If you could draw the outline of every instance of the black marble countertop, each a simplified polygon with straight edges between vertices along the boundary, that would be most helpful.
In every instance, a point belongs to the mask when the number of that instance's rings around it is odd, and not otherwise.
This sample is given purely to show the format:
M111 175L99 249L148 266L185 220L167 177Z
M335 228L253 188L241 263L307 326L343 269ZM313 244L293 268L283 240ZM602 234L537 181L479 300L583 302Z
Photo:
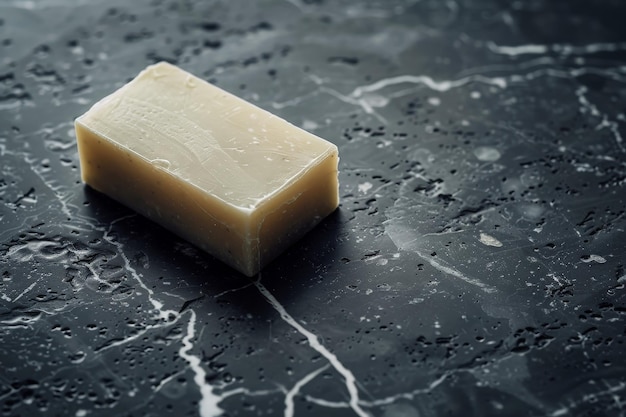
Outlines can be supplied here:
M626 270L626 4L622 1L371 1L3 0L0 4L0 416L371 416L394 417L469 416L626 416ZM254 279L250 281L180 239L82 184L72 121L150 63L167 60L339 145L341 208Z

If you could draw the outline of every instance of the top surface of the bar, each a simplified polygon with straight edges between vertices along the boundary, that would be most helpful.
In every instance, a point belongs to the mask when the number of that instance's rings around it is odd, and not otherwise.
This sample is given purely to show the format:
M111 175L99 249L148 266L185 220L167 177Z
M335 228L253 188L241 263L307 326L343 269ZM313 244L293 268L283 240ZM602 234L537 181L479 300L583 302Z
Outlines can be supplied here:
M129 83L97 103L77 121L90 129L185 181L234 206L244 209L252 209L305 171L315 160L323 157L336 148L333 144L301 129L259 108L172 65L162 62L148 67Z

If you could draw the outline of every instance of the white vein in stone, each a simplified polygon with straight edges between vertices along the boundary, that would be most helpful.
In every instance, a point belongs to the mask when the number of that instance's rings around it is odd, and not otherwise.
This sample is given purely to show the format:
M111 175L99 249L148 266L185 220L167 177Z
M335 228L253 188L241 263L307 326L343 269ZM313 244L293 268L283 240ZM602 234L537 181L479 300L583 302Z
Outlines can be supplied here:
M378 95L372 95L361 97L357 97L347 96L329 87L321 87L320 91L324 92L346 103L361 107L366 114L371 114L375 117L382 123L386 125L388 121L373 109L376 107L385 107L389 102L388 98Z
M413 252L427 262L433 267L438 270L452 276L458 278L467 283L481 288L484 292L488 293L492 293L497 292L496 288L484 283L476 278L469 277L459 271L451 266L447 265L444 261L435 259L434 257L424 254L420 251L414 250Z
M543 54L547 53L550 49L550 47L546 45L535 44L531 44L512 46L502 46L498 45L493 42L487 42L486 45L489 50L495 53L507 55L512 56L527 54Z
M504 76L490 76L476 73L452 80L437 80L427 75L401 75L382 79L370 84L359 86L346 96L325 87L326 91L345 102L363 107L366 112L372 112L371 100L362 101L367 95L390 86L405 84L416 84L425 86L433 91L444 92L473 83L480 83L497 87L503 89L511 84L527 82L545 76L567 79L573 79L584 75L591 74L607 77L619 82L626 82L624 75L626 71L626 67L617 67L612 69L588 67L579 67L568 69L542 68L522 74L512 74ZM378 100L385 105L389 103L387 99L377 96ZM491 71L502 70L498 67L493 67ZM374 107L384 107L375 102L374 102ZM397 98L397 95L391 95L392 98ZM414 90L404 90L410 92Z
M236 292L247 288L253 285L253 283L248 283L246 284L236 288L232 288L227 290L225 290L217 294L212 296L212 297L216 299L221 297L229 293Z
M293 98L283 102L272 102L272 107L276 109L280 109L291 106L297 105L306 99L324 93L333 96L339 100L352 105L361 107L367 114L371 114L379 120L382 124L387 124L387 121L373 109L376 107L384 107L389 103L389 99L381 96L373 96L356 98L347 96L330 87L324 85L324 80L310 73L309 77L318 87L316 90Z
M278 301L260 281L261 278L259 274L259 279L255 281L255 285L259 291L276 311L278 312L283 320L305 337L312 348L326 358L334 369L344 378L346 387L350 397L349 403L350 407L355 413L361 417L369 417L368 413L362 409L359 403L359 394L354 375L341 363L337 357L321 344L317 336L308 330L293 318Z
M510 46L499 45L493 42L487 42L486 45L491 52L511 56L515 56L529 54L545 54L549 52L555 52L564 55L580 55L593 54L601 52L612 52L626 50L626 42L616 43L596 43L584 45L560 44L529 44Z
M222 414L222 410L218 405L222 398L214 394L212 386L206 382L206 371L202 368L200 358L190 353L194 346L192 342L195 336L195 331L196 317L195 310L189 310L190 318L187 327L187 334L183 337L182 342L183 346L179 350L179 354L189 365L194 374L194 381L200 390L201 398L199 405L200 417L214 417ZM110 235L110 229L115 223L135 215L130 215L113 221L109 230L105 232L104 237L105 240L117 247L119 254L124 261L126 269L146 292L148 296L148 299L156 311L159 317L167 322L179 320L180 314L173 310L165 310L163 303L154 297L154 291L147 286L143 281L142 277L132 266L130 260L123 250L123 244L114 240Z
M272 102L271 104L273 108L278 110L289 107L294 106L299 104L306 99L317 95L317 90L312 92L299 96L293 98L282 102Z
M442 260L426 254L418 247L418 236L407 226L395 223L398 218L391 218L385 222L385 231L390 238L399 250L403 250L415 253L421 258L427 262L433 267L438 270L461 280L467 283L475 286L487 293L492 293L497 292L497 288L491 286L483 282L476 278L470 277L457 270L446 262Z
M18 300L27 293L34 288L38 281L35 281L12 300L12 302L16 302Z
M598 401L598 397L605 396L610 396L613 400L615 404L615 407L608 407L603 411L608 415L618 415L609 413L610 408L616 408L620 410L624 410L626 407L626 401L621 401L622 396L615 394L626 389L626 383L622 381L615 385L611 385L605 382L606 387L607 388L594 393L590 393L582 395L579 400L571 400L567 406L563 406L549 414L549 417L558 417L575 414L574 409L579 406L584 404L597 403ZM624 415L623 411L619 416Z
M385 88L392 85L405 84L421 84L435 91L443 92L463 86L470 83L481 83L502 88L507 88L507 82L505 78L501 77L488 77L481 75L473 75L453 80L446 80L438 81L427 75L401 75L396 77L385 78L371 84L357 87L349 96L357 99L365 94L374 92Z
M120 256L124 260L125 268L137 282L146 292L148 296L148 299L159 316L162 319L167 321L178 316L178 312L171 310L163 310L163 303L154 298L154 291L151 289L143 282L142 275L136 271L136 269L132 267L130 260L123 250L123 244L114 240L112 236L110 236L110 230L114 224L130 217L134 217L136 215L129 215L113 221L109 230L104 232L104 239L116 247Z
M238 395L243 395L253 397L257 397L276 394L285 391L277 388L269 390L259 390L253 391L248 389L244 387L238 387L231 390L222 392L221 397L223 399L233 396Z
M61 210L68 218L72 218L72 213L66 200L72 195L62 189L66 186L60 184L54 184L56 180L51 181L47 179L41 169L35 166L34 162L38 161L34 159L30 160L25 156L25 162L27 162L32 172L34 172L40 179L45 186L52 191L57 200L61 205Z
M391 396L369 401L361 400L360 404L367 407L378 407L392 404L402 399L410 400L410 401L414 400L416 396L427 394L431 392L447 379L449 375L448 373L444 373L444 374L432 382L425 388L420 388L409 392L401 393ZM349 403L342 401L331 401L307 395L304 398L309 402L328 408L349 408Z
M546 76L567 79L572 79L588 74L592 74L612 79L619 82L626 82L626 67L606 68L578 67L568 69L542 68L526 73L501 76L488 76L473 70L464 72L471 72L471 74L452 80L436 80L432 77L427 75L401 75L382 79L370 84L356 87L349 95L345 95L327 86L322 85L324 81L313 79L319 88L314 91L281 103L272 103L273 108L281 108L299 104L302 100L320 93L326 93L348 104L360 107L365 113L373 115L383 124L387 124L387 120L374 109L387 106L391 100L406 95L416 90L408 89L384 95L374 93L394 85L408 84L421 85L438 92L445 92L474 83L480 83L504 89L511 84L524 83ZM606 126L610 128L613 133L620 136L617 123L607 119ZM514 69L546 64L546 62L540 61L532 61L532 65L520 64ZM489 70L493 72L501 72L509 68L505 66L495 66L482 70ZM526 46L525 50L540 51L544 48Z
M174 373L162 379L153 390L152 393L153 394L159 391L168 383L175 378L181 375L184 371L180 371L175 373Z
M603 120L596 126L596 130L607 128L611 131L618 147L619 147L622 152L626 152L626 148L624 146L623 138L619 130L619 126L618 122L610 120L607 115L600 112L596 105L595 105L589 101L586 95L589 89L585 86L581 86L575 91L581 106L580 110L582 114L588 113L595 117L599 117Z
M199 405L201 417L214 417L222 414L222 410L218 405L222 398L214 394L212 386L206 382L206 371L202 368L200 358L190 353L194 346L192 341L195 336L196 313L192 310L188 310L190 314L190 319L187 326L187 333L182 341L183 345L179 351L179 355L187 361L194 374L194 381L200 390L201 398Z
M299 394L301 389L307 384L317 377L321 373L327 369L329 365L328 364L308 374L303 378L296 383L286 394L285 399L285 404L284 417L293 417L295 412L294 397Z
M140 331L132 335L122 339L107 343L96 348L94 350L95 353L103 352L112 348L122 346L133 341L138 339L145 334L154 329L159 329L164 327L163 323L158 325L149 325ZM178 320L178 316L176 319L170 322L166 323L164 325L170 325L175 324Z
M445 373L436 379L427 386L429 387L414 390L406 393L402 393L376 400L370 401L369 402L365 401L363 403L368 406L379 406L388 405L393 403L400 399L413 400L416 396L430 393L437 387L447 379L449 373Z

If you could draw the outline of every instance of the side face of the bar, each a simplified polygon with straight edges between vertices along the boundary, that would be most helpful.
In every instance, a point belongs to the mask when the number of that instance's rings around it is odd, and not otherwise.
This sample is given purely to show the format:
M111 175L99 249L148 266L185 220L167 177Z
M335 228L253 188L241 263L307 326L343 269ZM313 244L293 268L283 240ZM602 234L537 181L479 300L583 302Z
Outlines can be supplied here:
M84 182L182 237L236 269L246 274L250 274L249 223L249 215L226 206L220 201L173 176L162 168L149 162L92 131L78 120L76 124L77 141L81 164L81 174Z
M338 154L335 146L328 153L316 163L311 165L303 175L259 207L252 215L251 224L258 225L258 254L261 267L272 261L286 249L300 239L321 221L338 207Z

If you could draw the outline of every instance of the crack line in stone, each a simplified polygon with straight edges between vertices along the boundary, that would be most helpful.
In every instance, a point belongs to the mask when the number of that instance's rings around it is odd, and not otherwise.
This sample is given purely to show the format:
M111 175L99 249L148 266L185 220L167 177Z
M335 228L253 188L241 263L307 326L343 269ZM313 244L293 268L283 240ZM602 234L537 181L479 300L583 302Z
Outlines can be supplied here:
M195 336L196 314L194 310L188 310L190 314L190 319L187 326L187 334L182 341L183 345L179 351L179 355L187 361L194 374L194 381L200 389L201 397L199 404L201 417L212 417L221 415L223 411L218 405L222 398L214 394L213 387L206 382L206 371L202 368L200 358L189 353L194 347L192 340Z
M161 390L162 388L172 380L177 377L183 374L184 370L177 372L170 375L164 378L155 386L153 388L152 394L154 394Z
M430 393L450 376L447 372L432 382L425 388L416 389L412 391L398 394L380 399L369 401L361 400L360 404L369 407L373 407L389 405L395 403L397 400L402 399L413 400L416 396ZM314 397L306 394L305 400L314 404L330 408L345 408L349 407L349 403L342 401L331 401Z
M472 82L478 82L503 88L506 88L507 82L505 78L501 77L488 77L481 75L474 75L454 80L435 81L432 77L424 75L401 75L395 77L385 78L371 84L357 87L350 95L350 97L357 98L363 96L364 93L369 93L377 91L391 85L404 84L404 83L421 84L425 85L431 89L436 91L443 92L448 91L452 89L457 88Z
M605 381L604 382L607 388L607 389L592 393L583 395L579 401L574 400L570 400L568 405L553 411L548 417L558 417L572 414L573 409L586 403L588 404L597 402L599 396L611 396L617 406L621 411L626 403L619 402L619 396L613 395L617 392L624 390L626 387L626 382L620 382L616 385L612 386Z
M138 339L140 337L154 329L160 329L168 325L171 325L177 323L179 317L176 317L176 319L170 322L164 324L154 325L149 325L140 331L126 338L120 339L119 340L111 339L109 341L102 345L93 349L93 353L99 353L111 349L111 348L121 346Z
M415 396L425 394L427 394L431 392L448 378L449 374L445 373L439 377L429 384L427 388L423 388L414 390L406 393L402 393L388 397L382 398L377 400L369 401L364 401L363 404L369 406L378 406L387 405L391 404L395 402L399 399L404 399L413 400Z
M512 46L498 45L493 42L487 42L486 45L489 50L494 53L512 56L527 54L545 54L552 51L565 55L577 55L592 54L600 52L614 52L626 49L626 42L616 43L597 43L577 46L569 44L529 44Z
M363 410L359 404L359 395L355 377L339 360L336 356L320 343L317 336L305 328L292 317L278 301L261 282L261 273L255 282L255 285L259 291L270 304L280 315L283 320L305 337L312 348L326 358L337 372L344 377L346 387L350 396L349 404L353 411L361 417L371 417L368 413Z
M206 371L202 368L200 358L189 353L194 347L192 340L195 337L196 311L189 309L190 319L187 326L187 335L183 337L182 342L183 346L178 351L180 357L184 359L195 374L194 381L197 385L200 391L201 397L199 404L199 412L201 417L215 417L222 414L222 410L218 405L222 398L213 393L213 387L206 382ZM135 216L131 215L112 221L108 231L104 230L104 239L115 246L124 261L126 270L130 273L137 282L147 293L149 301L157 312L159 317L164 320L169 324L178 320L182 315L173 310L164 310L164 304L160 301L154 298L154 291L147 286L143 281L140 274L132 267L130 260L123 250L123 244L114 240L109 233L114 224L127 218Z
M607 127L611 131L618 147L619 147L622 152L626 152L623 143L623 139L619 130L618 122L610 120L606 114L600 112L596 105L595 105L589 101L586 95L589 89L585 86L580 86L576 91L576 95L581 106L580 112L584 114L588 112L593 116L602 118L602 120L596 127L596 131Z
M284 417L293 417L295 409L294 401L294 397L299 394L301 389L307 384L317 377L320 373L328 369L329 365L328 364L310 373L296 383L287 393L285 397L285 404Z
M34 287L38 282L38 280L37 280L34 282L24 290L17 296L12 300L12 302L16 302L18 300L27 293L34 288ZM11 301L10 299L9 301Z
M402 250L414 253L427 262L436 269L447 274L458 278L467 283L478 287L487 293L494 293L498 291L497 288L483 282L479 279L467 276L443 260L437 260L430 256L424 253L417 247L418 237L411 232L410 229L401 224L395 223L402 218L391 218L384 222L385 226L385 232L396 246L398 250Z
M274 389L270 390L266 390L252 391L246 388L242 387L238 387L231 390L222 392L221 396L223 400L224 399L231 396L238 395L243 395L253 397L270 395L275 394L280 392L284 392L284 390Z

